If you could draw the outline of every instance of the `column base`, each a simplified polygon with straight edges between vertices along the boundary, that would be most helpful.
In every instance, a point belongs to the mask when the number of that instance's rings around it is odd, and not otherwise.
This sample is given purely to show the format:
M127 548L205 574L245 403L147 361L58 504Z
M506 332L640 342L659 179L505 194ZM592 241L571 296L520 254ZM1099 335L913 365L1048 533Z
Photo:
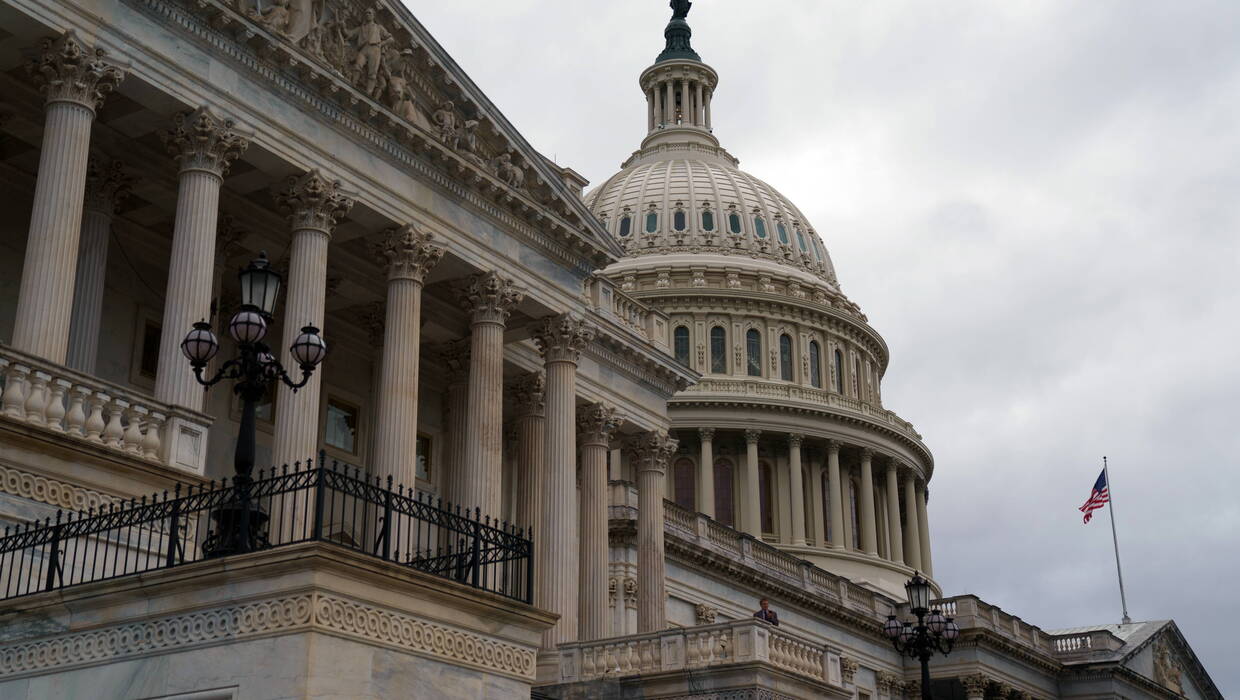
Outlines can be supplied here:
M564 682L564 676L561 665L563 656L562 651L540 649L537 654L535 685L552 685Z

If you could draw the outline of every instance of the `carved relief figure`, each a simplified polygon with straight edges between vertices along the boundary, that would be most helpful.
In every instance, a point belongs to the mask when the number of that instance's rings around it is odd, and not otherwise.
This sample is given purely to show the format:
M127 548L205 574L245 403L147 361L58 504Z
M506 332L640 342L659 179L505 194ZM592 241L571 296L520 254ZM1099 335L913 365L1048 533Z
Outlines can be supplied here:
M1161 640L1154 650L1154 670L1155 680L1162 685L1180 695L1184 695L1180 669L1174 660L1166 642Z
M315 0L292 0L292 3L286 2L289 7L289 16L285 31L290 41L299 42L318 26L318 19L322 14L321 1L316 9Z
M448 100L443 103L432 115L433 120L439 131L439 137L442 142L449 147L456 151L459 138L458 129L458 119L454 107L454 101Z
M287 38L289 37L288 30L291 24L292 14L288 8L289 0L275 0L266 10L250 9L247 14L253 19L257 21L270 31Z
M511 155L508 153L503 153L493 161L492 166L497 176L511 187L515 188L519 188L523 186L524 174L520 167L511 162Z
M476 120L465 120L460 132L461 136L460 155L470 162L479 167L485 167L485 163L478 153L478 145L477 128L480 123Z
M387 29L375 21L375 12L373 8L367 8L364 12L362 24L347 31L345 36L354 43L357 52L353 61L351 80L369 94L375 96L379 72L382 60L382 52L385 45L394 39ZM365 82L361 83L364 74Z
M392 109L399 116L428 131L432 129L430 122L413 100L409 90L403 79L398 79L389 90L392 94Z

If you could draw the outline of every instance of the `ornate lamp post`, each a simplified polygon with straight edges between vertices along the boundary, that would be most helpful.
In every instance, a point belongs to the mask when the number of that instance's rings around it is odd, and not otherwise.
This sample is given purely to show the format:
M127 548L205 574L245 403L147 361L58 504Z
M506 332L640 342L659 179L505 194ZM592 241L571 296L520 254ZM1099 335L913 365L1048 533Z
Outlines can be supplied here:
M251 500L252 473L255 461L256 426L256 405L265 395L270 382L283 382L294 391L304 386L326 355L327 346L316 327L305 326L292 344L289 351L303 373L301 379L295 382L263 341L280 290L281 276L270 268L265 252L239 273L241 285L241 307L229 322L228 331L238 346L237 357L224 363L213 377L204 380L203 372L208 362L218 353L219 343L208 322L197 322L181 343L182 352L189 360L197 381L208 388L224 380L236 380L234 391L242 401L242 415L235 450L234 498L212 513L218 530L202 545L207 556L221 556L252 551L266 540L264 528L268 515Z
M921 695L924 700L931 700L929 662L935 652L948 655L961 631L951 617L945 617L938 609L930 610L931 587L928 581L916 573L905 585L911 612L918 619L915 625L909 621L901 622L893 615L888 617L883 630L899 653L920 661L921 667Z

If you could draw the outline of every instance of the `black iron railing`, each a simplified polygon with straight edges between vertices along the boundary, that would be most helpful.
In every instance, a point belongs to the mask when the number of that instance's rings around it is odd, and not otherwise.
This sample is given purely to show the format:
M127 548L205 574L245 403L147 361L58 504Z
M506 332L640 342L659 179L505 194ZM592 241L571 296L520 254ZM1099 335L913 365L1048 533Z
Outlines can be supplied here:
M242 553L311 541L326 542L527 603L532 599L532 543L523 531L474 511L469 514L427 494L409 490L334 461L329 466L321 454L318 461L260 473L251 483L221 481L162 494L86 511L58 512L54 518L5 529L0 542L0 600Z

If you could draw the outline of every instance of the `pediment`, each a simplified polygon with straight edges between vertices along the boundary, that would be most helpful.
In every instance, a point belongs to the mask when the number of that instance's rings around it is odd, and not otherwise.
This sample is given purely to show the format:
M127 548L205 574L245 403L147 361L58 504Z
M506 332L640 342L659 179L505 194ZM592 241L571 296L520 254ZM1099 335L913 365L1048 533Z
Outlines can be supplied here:
M1140 655L1149 654L1148 664L1141 664L1142 670L1148 669L1150 679L1169 691L1183 697L1222 698L1221 694L1174 622L1169 621L1144 644L1127 655L1126 662L1130 664Z

